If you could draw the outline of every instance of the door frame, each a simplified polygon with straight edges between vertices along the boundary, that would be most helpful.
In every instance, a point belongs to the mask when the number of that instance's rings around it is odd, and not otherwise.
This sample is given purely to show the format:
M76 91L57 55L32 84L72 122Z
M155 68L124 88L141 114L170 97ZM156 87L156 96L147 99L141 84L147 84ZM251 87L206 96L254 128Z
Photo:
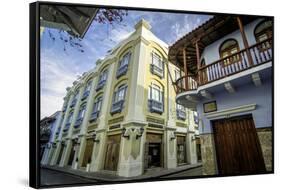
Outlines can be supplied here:
M261 159L263 160L264 166L264 170L265 168L265 166L264 159L261 146L258 135L256 129L255 125L256 126L254 121L253 116L252 114L243 114L245 115L240 115L231 117L227 117L215 119L210 121L212 126L211 128L213 136L214 150L214 157L216 161L216 163L215 161L217 171L219 175L222 175L220 172L219 164L220 160L219 160L220 158L218 154L219 154L218 152L216 139L214 127L215 124L214 123L218 121L227 121L243 119L251 119L253 124L253 126L255 130L255 135L257 140L258 146L258 150L261 154ZM264 172L256 172L254 173L253 174L258 173L263 173L267 171L265 169ZM233 175L235 174L222 174L224 175ZM250 172L248 173L251 174L253 173ZM241 175L243 174L238 174Z

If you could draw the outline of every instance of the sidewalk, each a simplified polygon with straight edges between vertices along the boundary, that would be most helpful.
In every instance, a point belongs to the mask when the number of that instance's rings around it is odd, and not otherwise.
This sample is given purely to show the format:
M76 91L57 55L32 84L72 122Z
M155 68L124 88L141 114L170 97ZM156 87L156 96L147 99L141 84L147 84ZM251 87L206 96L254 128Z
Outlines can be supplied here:
M134 177L122 177L112 174L107 171L91 172L87 172L83 170L75 170L69 167L48 166L41 166L41 167L46 169L53 170L73 175L90 179L106 182L110 182L115 181L115 182L126 181L135 180L133 181L139 180L143 180L147 179L158 178L178 173L180 172L189 170L195 168L200 167L203 165L200 163L196 164L179 166L179 167L172 169L159 168L151 169L145 172L143 175Z

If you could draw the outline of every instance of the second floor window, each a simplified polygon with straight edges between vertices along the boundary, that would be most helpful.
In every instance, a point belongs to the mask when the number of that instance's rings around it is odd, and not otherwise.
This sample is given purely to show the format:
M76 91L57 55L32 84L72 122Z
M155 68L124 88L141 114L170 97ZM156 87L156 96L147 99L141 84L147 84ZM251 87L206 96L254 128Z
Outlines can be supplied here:
M102 71L99 77L98 83L96 87L96 91L101 90L99 89L103 89L101 88L105 85L108 75L108 70L107 69L103 71Z
M67 119L65 126L63 132L64 130L64 132L68 130L71 124L73 117L73 112L70 112Z
M99 116L101 110L102 102L102 96L101 96L97 98L96 99L93 106L92 115L91 113L90 121L95 121Z
M77 119L74 126L77 128L78 127L81 125L85 114L86 109L86 105L84 104L82 105L81 106L78 113Z
M220 52L220 56L222 59L225 58L223 61L225 67L226 66L235 63L241 60L240 56L241 55L235 54L239 52L239 48L238 43L237 41L233 39L229 39L224 42L223 43L220 47L219 52ZM234 56L231 56L232 55Z
M79 90L76 90L75 94L71 103L70 107L74 107L76 105L79 94Z
M179 104L176 104L176 108L177 116L178 119L185 120L186 118L186 114L185 107Z
M269 38L272 38L272 28L273 30L272 21L270 20L266 20L268 21L264 21L258 24L254 31L255 37L257 42L261 42L265 41L264 43L261 44L260 50L266 50L272 47L269 41L267 41Z
M130 61L131 53L129 52L125 54L119 62L116 76L118 78L122 76L123 75L125 75L128 69L128 66Z
M83 93L82 100L86 99L89 95L90 93L92 83L91 79L90 81L88 81L84 91Z
M164 64L162 59L161 56L154 52L150 55L152 55L151 70L152 73L159 76L159 77L163 78L164 74Z
M113 98L113 102L111 112L113 114L119 112L121 112L123 108L123 106L125 99L127 88L127 86L125 85L121 85L114 93Z
M153 112L162 113L164 108L163 105L163 92L160 87L160 86L153 84L149 87L148 100L148 105L151 112Z

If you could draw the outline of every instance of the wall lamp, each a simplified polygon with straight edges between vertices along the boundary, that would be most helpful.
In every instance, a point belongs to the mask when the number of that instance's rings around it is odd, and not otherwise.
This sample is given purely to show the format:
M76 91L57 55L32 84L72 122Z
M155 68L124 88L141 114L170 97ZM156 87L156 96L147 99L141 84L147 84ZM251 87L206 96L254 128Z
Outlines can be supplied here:
M124 138L128 138L129 141L130 135L126 134L126 128L123 127L122 130L122 135Z
M92 136L93 140L93 142L99 143L100 141L101 140L97 139L97 136L96 131L94 131Z
M136 139L140 138L140 136L141 138L144 132L144 128L142 126L139 130L139 134L136 135Z

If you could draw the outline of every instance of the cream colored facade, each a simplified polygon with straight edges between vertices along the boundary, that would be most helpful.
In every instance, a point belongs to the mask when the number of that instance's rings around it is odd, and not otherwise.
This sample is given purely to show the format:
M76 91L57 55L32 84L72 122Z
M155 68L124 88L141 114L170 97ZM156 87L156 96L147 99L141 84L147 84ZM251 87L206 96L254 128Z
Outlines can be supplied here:
M194 121L194 112L183 108L178 110L175 100L176 94L173 88L171 77L175 80L176 67L168 62L168 45L157 38L150 30L150 26L144 19L135 25L135 32L112 49L109 55L96 63L96 67L74 82L72 87L67 88L67 94L64 99L63 112L56 130L49 153L49 159L43 164L56 165L63 167L68 165L75 169L93 172L108 170L120 176L128 177L141 175L148 169L156 167L175 168L183 164L197 164L196 146L197 126ZM152 66L152 62L162 64L158 67ZM84 107L86 111L78 113ZM106 77L102 78L103 73ZM70 115L72 119L68 120Z

